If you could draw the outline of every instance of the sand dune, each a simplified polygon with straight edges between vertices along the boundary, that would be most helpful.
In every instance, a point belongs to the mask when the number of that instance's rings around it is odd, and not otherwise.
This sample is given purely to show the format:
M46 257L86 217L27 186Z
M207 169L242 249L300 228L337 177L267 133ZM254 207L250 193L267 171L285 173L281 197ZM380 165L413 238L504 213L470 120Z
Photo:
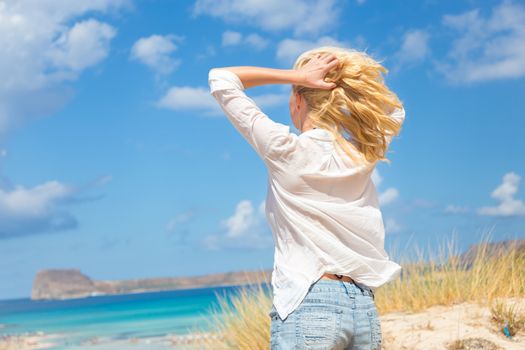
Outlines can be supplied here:
M490 322L491 314L488 306L480 306L475 303L462 303L451 306L435 306L418 313L389 313L381 316L383 339L383 349L393 350L402 349L426 350L441 349L446 349L449 344L457 339L480 338L486 340L484 347L467 348L470 349L492 349L487 344L491 342L507 350L525 350L525 336L523 331L511 339L506 338L504 334ZM521 305L525 305L525 298L514 299L510 298L504 301Z

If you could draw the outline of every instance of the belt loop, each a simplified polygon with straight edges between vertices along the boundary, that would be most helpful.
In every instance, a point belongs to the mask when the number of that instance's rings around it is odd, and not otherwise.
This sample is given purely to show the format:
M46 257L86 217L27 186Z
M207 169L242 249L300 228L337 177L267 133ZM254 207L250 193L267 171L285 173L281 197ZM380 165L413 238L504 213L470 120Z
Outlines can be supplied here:
M360 290L363 295L365 294L364 289L356 283L354 281L354 283Z
M349 289L345 283L341 280L339 280L340 285L345 289L346 294L350 296L350 298L355 299L355 296L356 294L352 287Z

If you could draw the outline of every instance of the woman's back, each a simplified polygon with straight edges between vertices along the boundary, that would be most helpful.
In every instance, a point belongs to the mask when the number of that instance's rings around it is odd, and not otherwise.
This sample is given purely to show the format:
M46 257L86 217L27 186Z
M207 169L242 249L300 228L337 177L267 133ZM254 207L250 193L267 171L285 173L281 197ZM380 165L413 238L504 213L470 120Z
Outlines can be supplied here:
M360 199L367 186L371 186L370 179L373 166L364 167L357 164L348 157L333 141L331 134L322 128L316 128L304 132L297 136L297 141L293 151L288 152L286 162L281 170L274 173L283 187L291 193L311 199L336 203L351 203Z
M375 165L364 166L356 164L337 145L328 131L319 128L309 130L299 135L292 134L276 142L280 157L278 162L274 161L268 163L268 192L266 200L266 216L272 230L275 246L272 282L276 310L283 319L297 307L306 294L310 285L316 281L326 272L348 275L356 281L374 289L398 276L401 266L389 260L384 248L384 224L375 187L371 177ZM405 116L398 111L396 116Z

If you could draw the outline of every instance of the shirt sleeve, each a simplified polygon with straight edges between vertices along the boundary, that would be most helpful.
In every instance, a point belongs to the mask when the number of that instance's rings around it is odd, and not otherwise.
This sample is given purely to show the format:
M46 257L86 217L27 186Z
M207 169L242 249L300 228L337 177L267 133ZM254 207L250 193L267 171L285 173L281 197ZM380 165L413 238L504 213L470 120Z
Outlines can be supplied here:
M274 121L265 114L256 104L253 100L244 93L245 88L237 75L229 70L217 68L214 68L209 71L208 82L210 89L210 93L218 102L222 110L233 125L242 136L253 148L266 164L273 164L278 157L283 145L283 141L292 141L296 139L297 135L291 133L289 126Z
M392 118L402 125L403 125L405 118L405 111L403 107L401 109L397 108L395 108L393 112L390 113L390 117ZM386 137L387 145L389 145L391 143L393 136L389 135L387 136Z

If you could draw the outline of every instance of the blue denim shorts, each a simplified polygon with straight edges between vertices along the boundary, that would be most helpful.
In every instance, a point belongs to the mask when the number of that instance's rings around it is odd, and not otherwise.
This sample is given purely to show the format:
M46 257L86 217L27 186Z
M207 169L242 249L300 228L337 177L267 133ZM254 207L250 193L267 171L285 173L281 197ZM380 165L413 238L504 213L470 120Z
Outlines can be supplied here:
M268 314L271 319L270 336L270 350L306 349L369 350L380 350L382 337L380 321L372 290L366 286L353 282L347 282L339 280L320 279L311 285L305 297L296 309L283 320L278 314L274 305Z

